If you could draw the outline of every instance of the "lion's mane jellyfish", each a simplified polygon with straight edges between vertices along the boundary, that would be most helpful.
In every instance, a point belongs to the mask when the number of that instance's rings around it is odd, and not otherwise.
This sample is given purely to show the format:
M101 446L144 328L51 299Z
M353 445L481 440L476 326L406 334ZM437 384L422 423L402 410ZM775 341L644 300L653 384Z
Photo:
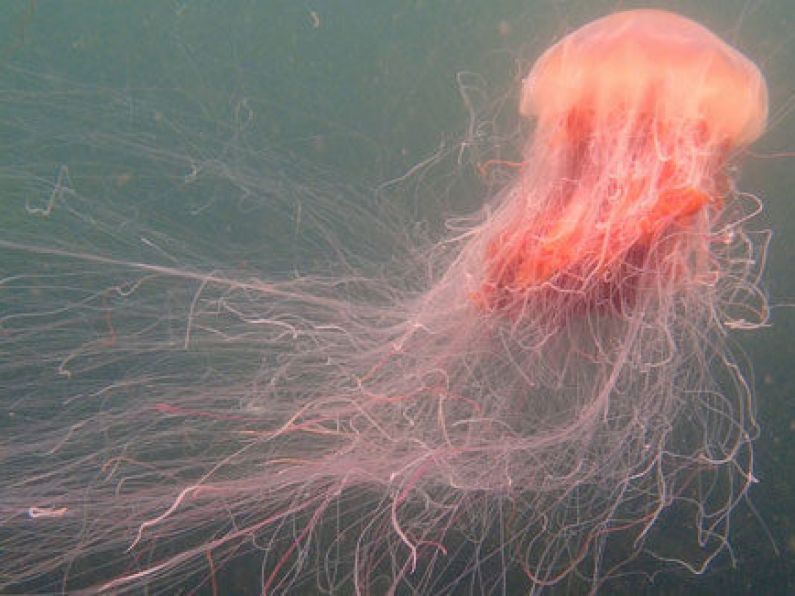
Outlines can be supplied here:
M697 23L671 13L640 9L604 17L566 36L542 55L522 83L519 113L535 122L514 181L423 254L422 282L404 283L385 273L364 275L346 260L334 274L254 276L221 267L207 269L118 258L57 244L38 248L20 236L2 246L47 261L39 270L3 280L7 292L24 292L3 319L3 352L27 355L15 371L14 425L2 445L2 586L126 591L147 584L164 591L188 581L216 588L228 560L242 553L259 557L262 593L320 590L329 593L487 593L513 589L539 591L560 583L570 591L595 590L633 569L650 573L676 565L700 574L716 556L729 556L729 514L753 481L751 441L755 432L750 391L731 349L729 330L764 325L767 305L757 285L766 243L747 229L760 201L735 189L731 166L737 154L763 132L768 111L764 78L750 61ZM72 215L80 226L103 215L82 216L78 192L60 192L46 223ZM47 370L59 377L57 406L45 404ZM151 162L179 161L178 153L149 153ZM244 354L256 356L256 371L235 363Z
M710 258L711 226L730 188L725 167L733 152L757 138L764 129L767 113L766 85L756 66L703 27L678 15L654 10L624 12L595 21L563 39L541 56L523 83L520 113L536 119L536 131L526 151L527 162L520 185L513 191L488 248L486 281L475 297L487 310L521 308L529 297L548 288L571 291L571 298L558 305L560 316L566 316L568 308L579 303L632 310L638 283L664 284L666 293L677 285L702 284L718 272ZM651 278L642 274L649 267L654 269Z

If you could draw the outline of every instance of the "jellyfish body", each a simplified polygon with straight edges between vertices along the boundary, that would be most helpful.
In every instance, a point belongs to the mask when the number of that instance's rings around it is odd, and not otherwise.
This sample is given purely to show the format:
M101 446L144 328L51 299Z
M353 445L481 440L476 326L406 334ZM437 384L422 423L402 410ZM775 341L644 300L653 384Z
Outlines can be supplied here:
M541 56L523 83L519 113L536 119L536 131L526 150L526 167L507 220L494 235L487 250L486 279L475 299L486 308L497 309L523 301L529 293L545 283L578 292L588 301L598 301L613 293L616 284L605 280L634 278L633 271L645 265L652 247L679 231L701 227L720 209L729 184L725 171L731 153L756 139L764 131L767 115L767 93L764 79L755 64L700 25L681 16L657 10L636 10L617 13L590 23L562 39ZM693 270L692 259L674 259L660 253L654 257L659 266L680 279L705 273ZM689 255L701 264L704 255ZM625 285L625 297L635 289Z

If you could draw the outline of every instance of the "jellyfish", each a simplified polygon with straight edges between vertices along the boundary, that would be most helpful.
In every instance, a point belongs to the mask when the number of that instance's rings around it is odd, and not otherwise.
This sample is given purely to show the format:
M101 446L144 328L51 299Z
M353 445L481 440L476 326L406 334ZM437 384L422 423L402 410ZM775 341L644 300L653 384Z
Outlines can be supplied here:
M536 119L536 131L527 148L523 179L488 249L486 280L474 297L487 309L507 308L546 283L573 290L580 301L632 301L637 273L652 252L662 278L684 285L710 276L709 245L693 240L685 251L672 246L710 222L702 214L719 211L728 192L727 161L735 151L760 137L768 117L765 79L753 63L696 22L657 9L622 12L594 22L565 37L538 60L523 83L519 113ZM677 240L662 240L678 228Z
M741 151L763 133L767 116L766 82L755 65L704 27L682 16L658 10L632 10L599 19L564 37L538 59L522 83L518 114L535 122L514 179L469 218L452 222L445 236L424 247L419 279L410 283L376 268L361 270L343 254L332 270L254 276L244 268L195 266L173 257L161 236L135 231L136 259L100 253L97 234L107 229L116 241L132 224L98 209L88 213L64 168L46 209L27 210L51 231L86 230L86 245L36 242L16 231L0 241L4 249L42 262L37 268L2 280L7 295L18 297L3 317L3 354L25 354L24 362L5 357L2 372L15 375L16 398L4 406L9 430L3 441L0 535L9 546L0 563L0 587L11 590L49 589L128 592L144 587L164 591L189 583L217 591L226 566L237 557L259 560L259 590L266 595L316 589L331 593L486 593L519 586L533 594L557 587L596 591L636 567L651 575L666 566L700 572L729 548L730 512L753 484L753 395L731 346L729 331L764 325L768 310L758 280L766 246L748 227L761 202L735 188L733 165ZM282 180L267 189L251 186L252 175L212 161L213 182L244 185L247 195L298 196L307 189ZM189 161L176 151L143 150L137 140L121 147L154 168ZM47 373L58 377L56 405L45 402ZM362 213L342 202L340 217L360 222ZM234 356L253 355L257 366L243 366Z

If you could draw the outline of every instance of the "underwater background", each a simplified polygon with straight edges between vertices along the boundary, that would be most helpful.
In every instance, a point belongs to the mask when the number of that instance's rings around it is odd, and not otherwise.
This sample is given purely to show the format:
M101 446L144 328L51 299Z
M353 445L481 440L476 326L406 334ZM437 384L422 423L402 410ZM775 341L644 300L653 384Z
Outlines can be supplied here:
M259 271L323 267L311 245L320 240L269 227L262 199L201 179L203 163L261 163L259 188L303 188L302 201L317 195L388 204L391 216L434 235L448 218L469 213L500 185L481 176L474 165L489 158L518 159L518 139L531 129L515 115L519 81L535 58L560 36L597 16L650 3L591 0L341 0L291 1L173 0L36 2L15 0L0 4L0 233L75 251L90 251L122 260L151 259L150 249L101 235L45 238L46 226L27 226L31 211L59 208L53 188L78 189L85 196L107 196L109 202L92 204L98 215L109 208L120 221L140 221L159 232L185 265L204 271L251 261ZM752 368L760 433L755 443L755 475L759 481L735 510L731 535L733 557L719 556L702 577L667 571L647 587L650 594L795 594L795 191L795 4L785 0L656 1L653 6L677 11L704 24L757 63L769 81L771 113L768 132L739 163L738 187L761 197L766 211L753 225L773 230L764 281L771 303L770 328L734 335ZM391 239L328 215L329 231L364 258L389 262ZM259 570L255 560L235 563L217 575L226 593L257 593ZM178 150L195 156L196 167L178 172L152 171L158 155ZM0 251L0 274L22 255ZM225 220L207 217L223 201ZM0 380L0 400L13 399L4 390ZM1 420L0 430L21 422ZM21 354L2 354L3 359L25 357ZM24 196L28 211L17 208Z

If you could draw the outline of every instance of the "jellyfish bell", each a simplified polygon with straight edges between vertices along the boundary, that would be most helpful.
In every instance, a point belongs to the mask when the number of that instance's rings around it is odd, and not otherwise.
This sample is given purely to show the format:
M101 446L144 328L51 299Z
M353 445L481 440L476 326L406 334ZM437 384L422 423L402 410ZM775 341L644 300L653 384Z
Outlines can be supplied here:
M536 131L526 149L522 179L486 251L486 280L474 299L480 304L496 311L522 302L543 284L576 293L588 304L634 301L640 270L655 261L658 274L682 282L706 274L692 263L703 265L709 260L692 252L709 248L692 234L673 237L684 230L707 233L730 187L725 167L733 152L759 138L765 127L768 112L766 83L757 66L700 24L670 12L644 9L616 13L590 23L563 38L539 58L522 84L519 113L536 121ZM623 280L622 296L616 299L615 284L604 279ZM678 248L680 258L665 258Z
M633 109L659 119L661 126L701 124L715 140L736 146L750 143L763 132L767 116L767 94L764 78L755 64L703 26L682 16L661 10L643 9L616 13L594 21L573 32L547 50L536 62L523 84L519 112L526 117L537 116L540 128L547 128L556 120L571 115L573 111L590 112L593 120L612 116L622 119Z

